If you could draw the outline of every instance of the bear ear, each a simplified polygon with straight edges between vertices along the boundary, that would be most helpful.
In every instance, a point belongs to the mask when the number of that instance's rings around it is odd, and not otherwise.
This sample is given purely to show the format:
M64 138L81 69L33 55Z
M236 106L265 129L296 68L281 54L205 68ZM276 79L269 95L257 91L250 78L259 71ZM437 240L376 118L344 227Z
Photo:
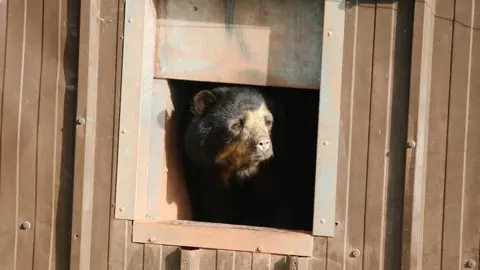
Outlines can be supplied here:
M195 113L200 114L208 107L214 104L216 100L216 99L215 95L211 92L207 90L203 90L199 92L194 96L193 106L194 110Z

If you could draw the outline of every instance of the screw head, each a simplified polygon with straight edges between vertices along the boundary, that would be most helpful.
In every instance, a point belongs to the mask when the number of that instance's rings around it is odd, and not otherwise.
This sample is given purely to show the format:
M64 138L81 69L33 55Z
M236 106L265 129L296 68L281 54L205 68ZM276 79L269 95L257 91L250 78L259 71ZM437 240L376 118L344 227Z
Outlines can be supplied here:
M262 252L263 248L260 244L258 247L257 245L256 251L258 252Z
M359 249L353 249L351 253L351 255L355 258L360 256L360 254L361 254Z
M131 23L133 22L133 19L128 19L128 22Z
M120 211L118 212L123 212L124 211L124 207L120 207L118 210Z
M325 146L328 145L328 141L323 141L322 144L323 145Z
M332 36L333 34L333 32L332 31L328 31L327 34L328 36Z
M413 140L409 140L407 143L407 144L409 148L413 148L416 147L416 142Z
M152 243L156 241L157 240L153 237L149 237L148 240L149 243Z
M320 223L323 224L326 222L325 219L320 219Z
M86 123L86 119L83 117L79 118L77 120L78 125L79 124L85 124Z
M22 223L20 227L22 230L27 230L31 228L31 223L29 221L26 221L22 222Z
M124 129L122 129L121 132L122 134L126 134L128 132Z
M466 267L468 268L472 268L476 267L476 262L474 260L470 259L466 262Z

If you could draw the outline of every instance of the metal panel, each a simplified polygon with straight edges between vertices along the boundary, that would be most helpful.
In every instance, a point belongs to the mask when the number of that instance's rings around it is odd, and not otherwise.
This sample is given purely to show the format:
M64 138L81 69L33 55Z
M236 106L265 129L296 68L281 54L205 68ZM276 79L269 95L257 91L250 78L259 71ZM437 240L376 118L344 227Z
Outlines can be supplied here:
M344 29L345 12L342 5L333 0L325 0L323 48L321 57L322 61L322 67L320 87L320 98L318 128L316 178L314 208L313 234L319 236L334 236L335 220L336 194L337 178L340 122L340 118L341 106L340 108L343 55Z
M123 59L120 114L120 132L118 158L115 217L121 219L136 219L145 217L147 204L148 170L150 141L151 109L153 74L153 57L155 29L154 25L155 11L150 0L136 1L126 1L125 8L125 18Z
M72 189L76 76L78 44L75 36L78 25L73 14L78 13L78 1L47 1L0 1L0 129L1 135L0 150L1 154L0 167L0 215L3 219L0 223L0 268L13 270L22 269L69 269Z
M318 89L318 80L320 76L321 61L322 35L323 1L277 1L273 0L261 1L252 0L236 1L218 1L206 0L193 1L181 0L159 0L159 18L157 24L157 40L155 74L156 78L168 78L262 85L283 86Z

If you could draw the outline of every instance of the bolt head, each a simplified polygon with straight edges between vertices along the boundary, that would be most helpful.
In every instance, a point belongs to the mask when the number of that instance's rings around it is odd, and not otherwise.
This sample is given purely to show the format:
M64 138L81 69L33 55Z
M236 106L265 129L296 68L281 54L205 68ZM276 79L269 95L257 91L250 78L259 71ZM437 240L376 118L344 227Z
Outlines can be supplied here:
M407 144L409 148L413 148L416 147L416 142L413 140L409 140L407 143Z
M360 256L360 254L361 254L359 249L353 249L351 253L351 255L355 258Z
M466 266L469 268L473 268L476 267L476 262L474 260L470 259L466 262Z
M27 230L31 228L31 223L29 221L25 221L23 222L22 222L21 226L20 226L22 230Z
M85 124L86 123L86 119L83 117L79 118L77 120L78 125L79 124Z

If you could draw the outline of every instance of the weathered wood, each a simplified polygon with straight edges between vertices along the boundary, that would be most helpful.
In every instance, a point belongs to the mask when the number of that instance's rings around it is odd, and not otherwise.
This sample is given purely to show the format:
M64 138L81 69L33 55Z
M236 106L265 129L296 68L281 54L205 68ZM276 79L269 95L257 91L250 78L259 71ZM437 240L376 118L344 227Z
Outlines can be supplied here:
M217 253L217 262L216 264L217 270L229 270L234 269L235 253L234 251L218 250Z
M271 262L270 264L271 254L255 253L253 254L252 263L252 270L267 270L271 269Z
M414 6L414 14L413 29L411 75L408 116L408 126L407 139L410 143L405 142L405 146L412 145L407 151L406 158L404 198L402 246L402 269L421 269L422 255L422 246L424 226L425 178L426 153L428 150L428 130L431 71L433 24L432 6L424 2L416 2Z
M167 78L249 84L293 87L317 89L321 66L323 1L281 2L271 0L267 1L239 1L222 2L206 0L192 2L186 0L178 1L160 0L159 4L155 64L155 77L160 78Z
M0 226L0 268L17 270L23 267L31 268L34 236L35 196L35 171L35 152L31 153L36 143L35 136L28 138L24 131L35 132L37 123L35 112L31 110L39 103L33 91L38 91L39 80L38 75L39 53L36 45L39 41L35 32L33 36L31 30L42 31L36 27L42 21L30 21L26 16L26 1L16 1L8 4L7 19L6 41L4 59L5 71L4 75L2 99L2 119L0 154L0 215L2 219ZM29 221L32 227L27 230L20 230L20 224L24 221ZM29 15L38 20L36 14L29 10ZM33 50L31 54L27 55L26 48ZM32 104L23 104L29 98ZM28 90L27 86L31 87L32 83L38 84ZM18 256L20 252L24 252L23 256ZM32 126L25 126L28 122ZM27 32L27 26L31 28ZM30 79L26 76L34 76ZM25 140L30 138L30 142Z
M150 143L151 107L151 101L153 77L154 26L155 14L150 0L131 1L125 10L125 17L122 72L121 90L119 152L118 150L117 178L115 218L124 219L134 219L145 218L147 205L148 171Z
M353 259L348 256L352 249L357 248L363 251L365 208L365 199L368 144L368 131L370 112L370 99L372 72L375 10L373 4L363 3L346 10L343 74L342 79L342 101L340 138L339 162L337 190L336 222L335 237L328 238L328 269L362 269L363 257ZM319 261L312 259L310 269L327 269L327 255L318 255ZM326 242L318 245L323 247L326 253L327 246ZM345 242L349 243L345 251Z
M368 144L368 160L365 195L365 213L364 242L363 249L358 246L351 248L360 250L363 260L363 269L383 269L385 261L385 243L386 233L387 191L391 166L390 161L390 143L392 126L392 97L395 84L394 70L400 74L400 68L408 70L408 66L398 68L394 66L397 62L396 54L401 48L396 41L397 15L396 3L376 3L373 61L370 111L370 116ZM358 257L352 261L361 261Z
M478 70L478 63L476 70L472 70L472 65L479 60L472 60L473 53L478 54L475 50L479 48L478 41L478 30L473 29L473 22L480 17L476 8L476 1L455 1L454 16L451 74L450 97L446 170L443 231L442 266L446 269L462 269L468 259L475 259L478 266L478 245L479 241L478 220L479 215L478 206L478 170L476 166L478 155L478 123L474 123L478 119L478 74L471 73ZM476 200L471 196L477 196Z
M427 156L428 164L426 174L425 199L425 220L423 244L423 254L422 269L427 269L438 270L442 269L442 234L443 226L439 225L443 223L444 213L444 204L439 202L444 202L447 152L447 143L450 79L449 75L451 66L452 57L452 51L454 0L447 1L440 1L436 3L435 12L436 15L434 25L432 71L429 129L428 151Z
M195 222L179 221L168 222L136 221L134 227L133 241L140 243L148 243L153 241L158 244L175 245L194 247L219 249L243 251L272 253L305 256L311 256L313 251L313 237L306 233L279 230L257 227Z
M252 266L252 253L246 252L235 252L234 265L234 269L237 270L251 270Z
M92 206L94 199L94 182L95 160L97 106L99 50L99 41L100 27L98 17L100 10L100 3L93 1L81 2L80 15L79 47L84 49L79 51L77 111L76 117L78 122L76 129L75 148L74 191L72 217L72 247L71 254L70 269L75 270L82 270L90 268L91 251L92 241L92 223L93 217Z
M339 142L340 129L342 68L343 62L344 29L345 11L339 5L337 1L330 0L326 0L324 4L324 20L323 45L321 57L322 60L320 88L320 98L318 116L317 147L316 167L314 209L313 220L313 235L320 236L334 236L335 221L338 160Z

